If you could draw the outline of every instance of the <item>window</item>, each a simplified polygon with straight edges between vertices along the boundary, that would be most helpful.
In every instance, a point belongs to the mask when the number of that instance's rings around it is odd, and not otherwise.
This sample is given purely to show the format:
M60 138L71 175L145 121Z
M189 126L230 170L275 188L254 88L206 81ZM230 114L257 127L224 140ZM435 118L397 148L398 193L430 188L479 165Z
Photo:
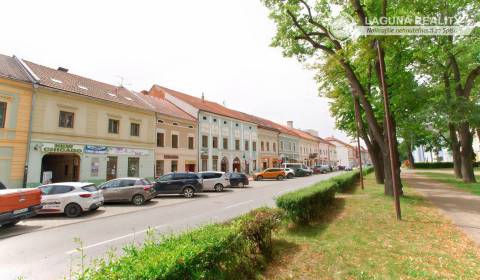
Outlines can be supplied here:
M217 170L218 166L218 159L213 159L212 162L212 168L215 172Z
M284 145L283 141L280 141L280 150L284 150Z
M208 160L206 159L202 159L202 171L207 171L208 169Z
M217 119L215 118L214 117L213 122L217 122Z
M131 177L138 177L139 175L139 158L133 157L129 157L128 160L128 176Z
M188 137L188 149L193 150L194 148L194 137Z
M256 151L257 147L256 149L256 143L254 140L252 143L252 150L255 151Z
M119 132L119 120L109 119L108 131L109 133L118 134Z
M218 137L212 137L212 144L213 148L216 148L214 149L218 148Z
M171 123L173 124L171 125L178 126L178 123L174 122L175 123Z
M207 117L205 116L203 116L203 120L207 120Z
M239 125L240 124L236 123L235 126L238 127Z
M208 136L204 135L202 137L202 147L204 148L208 148Z
M164 121L160 119L156 121L159 123L164 123Z
M276 143L273 143L273 151L276 152Z
M178 170L178 161L176 160L172 160L171 163L171 172L177 172Z
M133 136L140 136L140 124L136 123L131 123L131 128L130 135Z
M249 141L247 140L246 139L244 145L245 143L244 147L245 145L245 151L248 151L249 149Z
M235 150L240 150L240 140L235 140Z
M261 145L261 151L264 151L264 143L262 140Z
M68 193L69 192L75 189L71 186L60 185L56 185L50 190L49 195L60 194Z
M178 135L174 134L172 134L172 148L178 148Z
M266 142L266 150L269 151L270 151L270 142Z
M228 138L223 138L223 149L228 150Z
M3 102L0 102L0 128L4 128L5 127L6 113L7 107L7 103Z
M164 173L164 161L162 160L157 160L156 163L156 176L162 176Z
M227 123L227 121L222 122L224 123L225 126Z
M253 160L253 170L256 170L257 168L257 160Z
M73 128L74 126L74 113L72 112L60 111L59 118L59 127L69 128ZM6 105L5 106L6 108Z
M157 133L157 147L164 147L164 133Z
M91 175L89 176L94 177L95 177L99 176L99 172L100 160L98 157L95 157L91 158L91 170L90 168Z

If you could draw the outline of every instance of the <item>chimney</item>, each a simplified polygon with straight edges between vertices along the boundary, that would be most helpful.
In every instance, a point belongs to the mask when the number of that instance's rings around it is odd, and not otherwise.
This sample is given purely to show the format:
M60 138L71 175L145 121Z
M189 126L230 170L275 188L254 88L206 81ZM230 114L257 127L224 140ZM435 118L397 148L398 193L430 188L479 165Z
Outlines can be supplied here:
M68 73L69 69L62 67L58 67L58 69L56 70L63 72Z
M204 94L202 91L202 96L201 97L203 103L205 101Z
M293 130L293 121L287 121L287 126L288 128L292 128Z
M147 90L143 90L140 92L144 95L149 95L149 92Z

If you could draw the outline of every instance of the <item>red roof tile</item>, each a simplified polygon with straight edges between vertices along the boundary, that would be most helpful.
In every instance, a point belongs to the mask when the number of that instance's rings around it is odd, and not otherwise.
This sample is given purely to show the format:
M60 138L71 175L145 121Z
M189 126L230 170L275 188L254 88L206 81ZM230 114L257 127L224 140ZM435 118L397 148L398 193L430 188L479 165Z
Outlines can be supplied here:
M139 93L139 97L144 100L147 105L151 107L151 111L152 110L158 113L174 117L191 121L195 121L197 119L190 115L173 104L166 100L143 94Z
M353 149L353 145L352 147L349 143L348 145L347 143L340 140L332 136L333 137L330 137L324 138L328 141L332 141L337 142L343 145Z
M29 76L27 74L19 64L14 57L12 57L0 54L0 76L3 77L7 78L26 82L30 82Z

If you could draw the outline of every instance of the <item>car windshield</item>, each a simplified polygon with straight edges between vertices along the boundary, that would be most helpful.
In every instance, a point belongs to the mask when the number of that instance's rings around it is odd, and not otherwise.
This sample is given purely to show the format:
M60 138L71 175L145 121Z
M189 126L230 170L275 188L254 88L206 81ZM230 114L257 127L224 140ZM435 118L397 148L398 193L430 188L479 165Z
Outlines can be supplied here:
M98 190L96 186L93 184L91 185L89 185L82 187L82 191L83 190L90 192L94 192Z

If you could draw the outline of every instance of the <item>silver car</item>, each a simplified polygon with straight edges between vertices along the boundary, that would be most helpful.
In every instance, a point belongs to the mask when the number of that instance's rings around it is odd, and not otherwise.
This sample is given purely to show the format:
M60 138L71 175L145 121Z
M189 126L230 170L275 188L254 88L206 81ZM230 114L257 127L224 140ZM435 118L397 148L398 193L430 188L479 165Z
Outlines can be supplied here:
M101 191L103 195L105 202L131 202L136 205L141 205L150 200L154 197L155 191L151 182L144 178L118 178L106 182L102 184L98 187Z
M198 173L199 177L203 180L203 190L208 190L220 192L226 187L230 185L229 179L228 178L224 172L211 171L208 171L204 172L200 172Z

